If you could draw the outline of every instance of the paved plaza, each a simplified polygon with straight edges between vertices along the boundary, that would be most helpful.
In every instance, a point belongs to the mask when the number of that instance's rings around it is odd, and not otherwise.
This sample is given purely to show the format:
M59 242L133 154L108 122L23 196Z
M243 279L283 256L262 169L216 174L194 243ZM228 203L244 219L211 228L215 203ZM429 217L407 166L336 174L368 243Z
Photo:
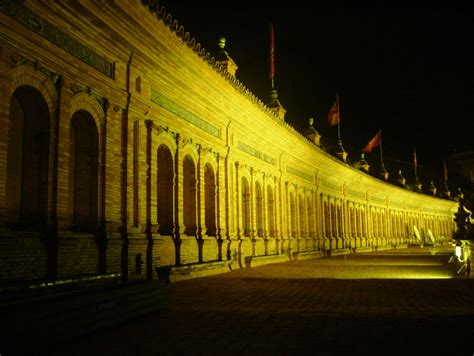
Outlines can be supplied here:
M162 285L165 306L161 311L64 342L44 352L57 355L339 355L472 355L474 351L474 330L472 326L474 311L474 280L456 274L454 264L448 264L450 249L415 248L346 255L273 264L235 270L227 273Z

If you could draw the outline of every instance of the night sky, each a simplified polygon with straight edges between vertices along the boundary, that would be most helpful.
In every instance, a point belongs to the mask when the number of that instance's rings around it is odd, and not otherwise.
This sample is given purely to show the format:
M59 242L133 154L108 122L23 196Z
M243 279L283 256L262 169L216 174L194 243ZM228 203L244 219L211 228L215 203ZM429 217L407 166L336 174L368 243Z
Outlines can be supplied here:
M209 53L216 54L219 35L227 38L226 50L239 67L236 76L250 91L265 102L269 101L270 82L268 78L269 48L269 22L273 23L275 31L275 86L278 91L280 101L287 110L286 121L301 132L306 128L308 117L315 117L315 127L324 138L337 139L337 127L328 128L327 114L338 93L340 99L341 119L341 134L344 145L361 150L378 129L382 129L384 155L411 163L415 146L419 165L440 166L449 153L474 150L474 47L474 17L468 8L388 8L384 5L379 7L331 7L327 5L314 5L310 8L257 7L245 6L245 2L235 2L238 6L232 6L215 1L196 1L194 5L183 5L170 0L160 2Z

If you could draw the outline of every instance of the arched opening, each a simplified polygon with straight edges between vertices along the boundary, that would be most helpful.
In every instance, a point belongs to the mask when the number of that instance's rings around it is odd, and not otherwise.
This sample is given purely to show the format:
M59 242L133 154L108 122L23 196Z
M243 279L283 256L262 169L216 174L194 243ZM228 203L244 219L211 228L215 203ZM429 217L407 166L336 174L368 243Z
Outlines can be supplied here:
M290 194L290 225L292 237L296 237L297 233L296 235L296 203L294 195L291 191Z
M329 204L327 200L325 199L323 203L324 215L324 220L325 232L324 236L327 238L331 237L330 226L330 220L331 218L329 208Z
M241 181L242 185L242 227L244 232L244 236L249 236L250 234L250 191L248 182L246 178L242 177Z
M264 231L263 222L263 196L261 187L259 182L256 182L255 186L256 198L256 210L257 234L259 237L263 237L263 229Z
M308 197L307 197L306 201L307 205L308 223L308 232L310 237L314 237L315 235L314 216L314 211L312 202L312 198Z
M298 197L299 213L299 217L300 233L300 237L302 237L306 236L306 227L305 214L304 199L301 195Z
M50 133L49 112L47 104L40 92L31 86L22 86L15 90L10 101L10 119L7 158L6 191L6 203L8 222L17 227L24 228L38 228L46 223L47 219L48 193L48 177L49 155Z
M271 187L272 186L267 186L267 209L268 223L269 235L271 236L275 236L275 218L274 214L275 210L275 204L273 195L273 191Z
M183 166L183 202L184 222L185 228L184 233L189 236L194 236L196 233L196 170L194 162L191 157L187 155L184 157Z
M211 236L216 236L216 185L214 172L212 168L209 164L206 164L204 170L204 176L205 186L204 190L205 196L205 217L206 235Z
M159 145L157 153L157 219L159 226L159 234L169 236L173 234L173 229L174 225L173 220L173 191L174 193L173 185L174 177L173 164L173 160L171 152L165 145Z
M98 131L94 120L91 114L83 110L80 110L73 114L70 124L70 143L69 176L69 209L72 220L73 230L84 232L94 232L97 226L98 196Z

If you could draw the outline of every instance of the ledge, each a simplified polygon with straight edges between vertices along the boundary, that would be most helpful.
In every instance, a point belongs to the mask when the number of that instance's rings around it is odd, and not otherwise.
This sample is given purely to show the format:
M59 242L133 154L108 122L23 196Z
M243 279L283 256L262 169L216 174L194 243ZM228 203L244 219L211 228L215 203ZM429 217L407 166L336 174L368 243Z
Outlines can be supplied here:
M396 246L395 244L395 249L401 249L408 248L408 244L397 244Z
M376 247L376 251L389 250L394 249L394 246L392 245L381 245L383 246L378 246Z
M158 279L164 281L168 283L173 283L178 281L196 278L228 272L232 269L230 267L231 261L214 261L212 262L208 262L200 263L178 266L167 266L157 267L156 270L158 275Z
M274 263L278 263L285 262L289 261L288 255L284 254L280 255L276 255L256 256L246 256L245 259L245 266L249 268L252 267Z
M336 249L327 251L329 256L333 256L342 255L350 254L351 252L349 248L344 248L342 249Z
M356 253L371 252L375 251L374 250L374 248L369 246L365 246L367 247L356 247L355 250Z
M295 261L300 260L310 259L321 258L325 256L323 251L311 251L309 252L294 252L293 254L293 258Z

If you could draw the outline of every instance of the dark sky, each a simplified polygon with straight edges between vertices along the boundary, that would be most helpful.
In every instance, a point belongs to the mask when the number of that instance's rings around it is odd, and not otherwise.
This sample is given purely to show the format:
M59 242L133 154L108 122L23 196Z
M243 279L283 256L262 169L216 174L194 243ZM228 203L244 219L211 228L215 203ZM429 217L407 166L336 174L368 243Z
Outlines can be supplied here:
M345 144L362 148L381 127L384 155L395 157L401 160L412 161L413 147L416 147L418 163L441 165L444 158L452 151L474 150L474 17L468 8L402 8L370 7L314 5L310 8L254 7L245 2L234 2L237 6L231 6L215 1L198 1L188 6L169 0L160 2L208 52L215 55L219 36L227 37L227 51L239 67L236 76L250 91L265 102L269 99L270 83L268 79L269 43L269 22L273 23L275 30L275 84L281 103L288 110L286 120L300 132L306 128L308 117L315 117L315 128L325 137L337 137L337 129L328 127L327 114L338 92L341 106L341 135Z

